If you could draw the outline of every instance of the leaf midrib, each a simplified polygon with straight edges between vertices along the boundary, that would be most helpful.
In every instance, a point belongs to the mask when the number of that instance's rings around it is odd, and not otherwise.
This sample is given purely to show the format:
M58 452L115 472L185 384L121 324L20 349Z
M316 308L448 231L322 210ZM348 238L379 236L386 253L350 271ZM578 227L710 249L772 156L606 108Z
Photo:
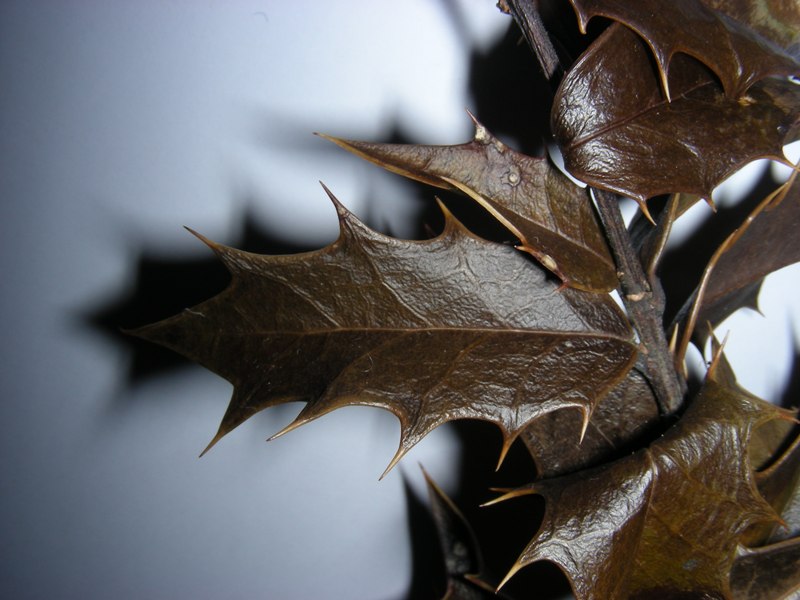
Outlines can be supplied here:
M686 96L698 90L710 85L715 85L714 81L706 81L688 89L670 102L663 99L658 103L650 106L643 110L625 117L618 121L599 129L591 135L585 137L577 138L571 143L566 146L566 150L570 151L603 136L616 129L623 128L629 123L638 119L650 112L667 105L684 100L689 100Z
M302 330L283 330L245 331L230 333L220 332L220 337L265 337L273 335L282 336L304 336L325 335L349 333L394 333L403 335L413 333L437 332L450 333L466 333L500 335L518 334L573 338L591 338L616 340L635 345L632 338L609 332L591 332L563 331L517 328L504 328L496 326L477 327L434 326L430 327L409 328L395 327L335 327L328 329L319 328Z

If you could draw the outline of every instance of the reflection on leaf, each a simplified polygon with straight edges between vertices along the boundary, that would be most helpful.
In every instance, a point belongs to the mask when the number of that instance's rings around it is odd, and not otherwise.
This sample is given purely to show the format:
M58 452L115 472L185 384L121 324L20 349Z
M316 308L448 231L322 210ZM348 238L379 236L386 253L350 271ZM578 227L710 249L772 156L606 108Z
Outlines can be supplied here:
M775 512L759 493L746 456L754 428L771 420L789 417L785 411L717 382L712 376L677 425L646 449L622 459L591 470L544 481L508 493L505 498L528 494L541 494L547 502L545 521L510 573L538 560L552 560L567 573L578 599L639 598L694 597L730 598L729 574L737 554L739 540L752 524L777 520Z
M764 157L785 161L781 148L796 135L800 117L800 87L784 80L764 80L752 86L745 98L735 99L723 95L714 78L698 63L683 55L675 57L670 81L674 100L668 103L663 97L645 45L637 35L621 25L615 23L596 41L565 76L557 92L552 113L553 131L570 173L593 186L626 195L642 202L655 195L682 192L710 199L712 191L723 179L752 160Z
M743 96L754 83L770 76L788 77L800 73L800 64L778 46L772 44L755 30L708 7L700 0L638 0L634 2L620 2L616 0L570 0L579 18L581 29L585 30L588 20L594 16L604 16L618 21L642 36L654 54L666 97L675 99L679 94L669 81L671 60L678 53L684 53L707 65L719 79L727 95L734 100Z

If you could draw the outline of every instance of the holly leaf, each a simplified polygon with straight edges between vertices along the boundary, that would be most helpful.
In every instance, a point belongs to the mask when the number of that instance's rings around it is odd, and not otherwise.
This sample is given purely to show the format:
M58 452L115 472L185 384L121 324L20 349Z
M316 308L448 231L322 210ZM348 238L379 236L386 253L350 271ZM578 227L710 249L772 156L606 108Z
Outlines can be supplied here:
M686 355L690 340L694 338L698 346L702 346L712 328L736 310L745 306L757 307L757 297L764 277L772 271L797 261L800 257L799 247L794 243L794 231L800 220L800 204L795 171L788 181L764 198L748 215L741 225L732 232L716 250L705 268L699 284L676 318L676 322L684 322L684 331L675 353L676 364L681 364ZM709 326L696 328L698 321Z
M739 549L740 538L753 524L778 519L774 511L759 493L748 459L748 448L754 428L776 418L787 418L786 411L717 382L712 374L681 420L648 448L617 461L593 469L537 483L508 493L504 498L537 493L547 501L543 524L508 575L540 559L554 562L567 574L578 600L618 598L730 598L731 589L729 577Z
M636 369L631 369L623 381L610 391L594 412L582 440L580 434L582 426L581 415L576 411L565 410L549 413L532 422L523 432L520 438L526 445L536 465L539 477L548 478L592 467L618 457L620 452L628 448L648 432L659 417L657 402L649 385L642 374Z
M763 471L756 474L756 479L759 489L764 496L781 516L782 524L767 531L762 541L773 543L800 536L800 435L796 435L791 445L775 463Z
M800 535L800 515L793 514L800 502L800 437L794 432L797 422L786 413L786 418L769 420L754 429L748 448L748 460L755 473L755 480L760 494L781 517L782 523L768 522L752 526L741 540L748 547L759 546ZM711 338L711 350L716 359L714 375L717 382L729 389L744 395L751 395L739 385L732 367L722 352L722 345L712 333Z
M545 158L533 158L507 147L473 118L476 128L473 141L460 145L444 146L369 143L322 136L357 155L398 174L441 188L462 192L475 200L520 240L520 249L533 255L568 286L591 291L608 292L617 286L615 267L586 190L574 184Z
M652 51L658 67L661 83L667 99L674 98L678 95L669 82L671 62L676 53L684 53L706 64L720 80L727 96L733 99L741 98L755 82L770 76L788 77L800 73L800 64L778 46L744 24L708 7L699 0L639 0L635 3L616 0L570 0L577 14L581 31L585 33L588 21L594 16L604 16L622 23L642 37Z
M563 154L567 170L579 179L593 186L632 197L641 203L655 195L680 192L710 199L713 190L723 179L754 159L767 158L787 162L781 148L796 136L800 120L800 87L786 80L767 79L753 85L742 99L732 99L722 94L713 76L697 62L684 55L675 56L670 82L674 100L668 103L662 96L658 79L650 63L649 50L640 37L622 25L614 24L597 39L564 77L557 91L551 116L553 132Z
M703 0L708 7L723 13L736 20L747 25L766 38L773 41L796 58L800 57L800 3L781 0L759 0L755 2L751 0Z
M797 598L791 594L800 590L800 537L755 549L743 550L741 555L734 564L731 575L732 597L736 600L775 600Z
M800 185L794 177L777 199L767 199L764 206L757 207L740 228L741 235L734 234L728 238L713 262L712 267L704 292L697 319L699 323L711 322L714 326L721 322L740 307L753 305L764 277L777 270L800 261L800 246L796 239L796 233L800 228ZM701 327L697 333L702 333L705 329Z
M243 252L205 240L232 273L232 284L223 293L174 317L135 331L142 337L167 346L219 374L234 385L234 393L213 444L259 410L291 401L308 403L282 434L342 406L361 405L381 407L397 415L401 426L400 446L389 467L431 430L449 420L471 418L493 422L502 430L505 450L532 420L556 409L579 409L587 422L597 402L624 377L637 356L630 325L609 296L559 288L541 268L513 248L474 237L448 213L442 235L427 241L399 241L371 231L332 197L341 223L338 241L318 251L288 256L263 256Z
M746 286L732 289L729 293L715 297L708 303L704 302L697 317L698 324L710 324L713 329L728 317L742 308L748 308L755 311L760 311L758 301L763 283L762 279ZM708 337L708 330L703 326L698 326L693 334L693 339L699 347L703 347ZM687 301L687 307L697 297L693 294ZM683 309L678 317L686 316Z
M795 431L793 441L769 466L755 475L759 491L781 517L781 523L767 523L751 528L746 537L747 545L757 547L743 549L737 558L732 571L731 580L735 600L770 600L780 598L789 598L791 593L800 590L800 435ZM784 421L774 421L766 424L755 433L765 439L763 444L767 449L786 445L786 429L794 424ZM768 428L771 423L781 424L776 428ZM768 429L765 433L760 429Z

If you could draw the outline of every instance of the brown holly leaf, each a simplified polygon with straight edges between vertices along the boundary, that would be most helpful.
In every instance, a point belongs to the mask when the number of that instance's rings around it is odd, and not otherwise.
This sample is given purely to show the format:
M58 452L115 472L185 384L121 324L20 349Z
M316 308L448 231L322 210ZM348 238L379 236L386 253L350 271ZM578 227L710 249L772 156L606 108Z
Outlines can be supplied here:
M743 308L748 308L755 311L760 311L758 300L763 283L763 279L746 286L736 289L722 296L717 297L708 304L704 304L697 318L697 326L695 330L693 339L699 347L703 347L707 339L708 332L701 324L710 324L714 328L735 312ZM693 301L696 297L692 295L687 302ZM686 316L682 311L678 316Z
M772 41L796 57L800 57L800 3L792 0L704 0L704 4L710 8L721 12L738 21L747 25L766 38Z
M757 477L760 478L765 474L760 471L769 471L791 440L795 423L788 421L771 421L756 430L750 449L750 463L757 472ZM762 494L769 499L768 495L762 488ZM800 455L796 458L800 459Z
M791 511L792 497L800 483L800 438L793 432L797 423L787 411L784 418L769 420L754 429L748 446L748 460L755 473L755 480L759 491L762 496L783 519L783 525L776 522L762 523L751 527L742 539L742 543L749 547L762 545L768 542L774 542L800 533L800 521L797 522L797 531L793 530L791 516L787 522L787 510ZM732 367L722 352L722 343L711 333L711 354L717 357L715 363L715 380L720 384L741 394L756 398L739 385ZM780 535L776 532L781 532L786 535Z
M777 515L759 493L747 457L753 429L775 418L786 418L786 411L715 381L713 367L704 386L681 420L648 448L617 461L592 469L537 483L506 494L503 498L539 493L546 501L545 518L539 531L508 574L541 559L554 562L567 574L578 600L645 598L730 598L731 588L729 579L741 537L753 524L777 519Z
M678 94L669 81L670 69L673 57L678 53L684 53L707 65L718 77L728 97L734 99L741 98L755 82L770 76L788 77L800 73L800 64L778 46L744 24L706 6L699 0L638 0L634 2L615 0L570 0L577 14L581 30L585 33L588 21L594 16L604 16L620 22L641 36L653 52L666 98L677 98Z
M533 158L505 146L473 118L476 128L474 139L462 145L443 146L369 143L322 136L350 151L393 172L441 188L459 191L474 199L520 240L520 249L534 255L543 266L553 272L568 286L590 291L609 292L617 286L615 267L586 190L575 185L545 158Z
M740 227L741 235L735 235L727 240L712 268L704 293L698 317L698 323L710 322L715 326L740 307L751 305L753 293L759 290L764 277L781 268L800 261L800 246L795 235L800 228L800 185L794 177L777 199L768 199L765 205L757 208Z
M614 24L597 39L564 77L556 93L552 114L552 129L563 154L567 170L590 185L632 197L641 203L655 195L680 192L710 199L712 191L723 179L754 159L768 158L786 162L781 148L796 136L800 120L800 86L784 80L767 79L753 85L743 99L733 99L722 94L715 79L703 66L684 55L676 55L670 81L674 101L668 103L661 94L658 79L650 63L649 50L640 37L622 25Z
M754 527L747 535L748 545L756 545L760 547L744 549L735 562L731 577L735 600L770 600L789 597L791 593L800 590L800 436L796 435L793 443L773 464L763 471L756 473L756 481L761 494L781 516L781 523L767 523ZM771 441L785 441L781 427Z
M777 462L762 472L757 473L756 480L762 494L782 517L783 521L781 525L772 528L764 538L772 543L795 537L800 536L800 436L796 435L795 440Z
M340 237L334 244L314 252L284 256L257 256L205 240L232 273L232 285L219 295L176 316L138 330L134 333L173 349L224 377L234 385L234 394L213 444L256 412L284 402L305 401L307 406L283 433L345 405L379 406L397 415L401 425L400 447L390 467L429 431L449 420L471 418L495 422L503 433L505 449L533 419L557 409L578 408L587 421L598 401L625 376L636 357L631 328L609 296L559 288L535 263L509 246L490 242L470 234L447 212L444 233L426 242L392 239L368 229L332 197L339 215Z
M743 550L741 556L735 561L731 574L732 599L737 600L789 600L797 598L796 594L800 588L800 537L755 549Z
M745 306L755 305L762 281L765 276L777 269L800 260L800 245L795 243L794 234L800 222L800 196L795 171L788 181L768 195L750 213L741 225L734 230L716 250L705 268L699 284L687 303L691 307L686 315L683 310L678 317L685 322L683 335L675 353L676 364L682 364L690 341L693 336L699 341L699 346L706 342L708 331L735 311ZM698 323L710 326L696 328Z
M525 443L533 458L540 477L547 478L591 467L617 457L618 453L646 433L659 417L658 407L652 390L642 374L636 369L631 369L623 381L610 391L594 412L582 440L580 435L582 424L581 415L576 411L565 410L549 413L532 422L521 434L520 439Z

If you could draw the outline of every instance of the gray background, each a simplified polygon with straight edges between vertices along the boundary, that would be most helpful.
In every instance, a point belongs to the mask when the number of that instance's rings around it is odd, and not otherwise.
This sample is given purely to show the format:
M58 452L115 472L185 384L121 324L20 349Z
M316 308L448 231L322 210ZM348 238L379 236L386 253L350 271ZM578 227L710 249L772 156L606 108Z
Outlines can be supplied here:
M222 243L236 239L245 213L273 236L320 246L336 237L336 218L317 181L322 179L347 206L400 236L410 233L404 218L419 209L395 180L310 136L312 131L376 140L395 122L421 142L456 143L468 139L471 125L462 110L473 102L466 92L468 46L486 47L505 31L508 21L489 0L314 1L6 2L0 4L0 252L2 320L0 479L0 594L5 598L402 598L411 567L401 470L419 487L419 460L446 489L453 489L455 446L447 426L431 434L381 483L376 480L396 449L399 426L387 412L362 408L343 409L267 445L262 441L290 421L300 406L281 407L252 418L201 460L196 457L214 433L231 391L227 383L196 367L128 386L124 377L130 357L126 348L87 324L86 317L130 292L142 252L168 260L206 258L209 251L181 228L185 224ZM738 316L729 348L746 387L769 398L781 395L797 322L798 270L771 277L761 305L766 318L751 312Z

